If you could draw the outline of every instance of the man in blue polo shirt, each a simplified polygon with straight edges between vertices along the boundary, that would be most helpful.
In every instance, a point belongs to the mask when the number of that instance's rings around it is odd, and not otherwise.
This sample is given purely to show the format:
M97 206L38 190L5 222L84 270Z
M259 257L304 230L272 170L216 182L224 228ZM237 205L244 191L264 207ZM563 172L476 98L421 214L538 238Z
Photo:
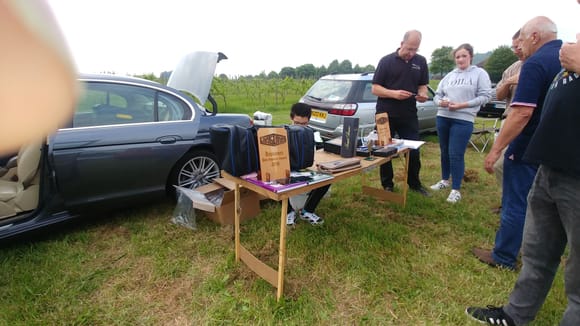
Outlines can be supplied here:
M527 148L524 159L540 164L538 171L529 195L522 250L523 266L516 283L510 295L508 304L501 307L468 307L466 313L478 321L494 325L524 325L534 320L551 287L567 245L570 251L565 261L564 282L568 301L560 325L580 325L580 220L578 216L580 209L580 151L578 146L580 113L580 34L577 34L577 43L568 43L563 45L560 52L560 61L564 69L555 78L546 97L540 122Z
M419 140L419 130L416 101L424 102L428 99L427 86L429 82L428 68L425 57L417 54L421 41L421 33L415 29L405 33L401 46L394 52L381 58L375 71L372 83L372 93L377 96L376 113L388 113L391 133L397 133L400 138L414 140ZM411 151L409 157L408 184L411 190L415 191L425 196L430 195L422 185L419 176L421 166L419 149ZM380 166L381 184L386 191L393 191L393 172L391 161Z
M518 255L521 246L527 203L527 197L537 170L538 166L521 160L540 119L543 103L550 84L561 68L558 55L562 42L557 39L557 27L548 17L539 16L526 23L520 31L519 42L525 61L521 69L517 90L511 104L511 110L498 136L485 160L485 168L489 173L493 173L493 165L499 158L503 149L507 146L504 156L504 170L501 217L499 229L496 234L494 251L477 248L473 248L474 255L483 262L493 266L515 269Z

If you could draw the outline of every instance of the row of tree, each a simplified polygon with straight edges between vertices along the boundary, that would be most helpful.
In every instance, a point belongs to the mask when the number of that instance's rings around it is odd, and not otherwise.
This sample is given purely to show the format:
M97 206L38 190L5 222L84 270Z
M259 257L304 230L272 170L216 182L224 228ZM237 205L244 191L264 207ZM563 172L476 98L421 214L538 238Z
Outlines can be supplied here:
M317 67L312 64L306 64L296 67L284 67L278 72L271 71L267 74L263 72L255 76L240 76L233 79L250 79L255 78L271 80L284 79L288 78L295 79L317 79L325 75L332 74L344 74L355 73L372 72L376 69L373 65L361 66L357 64L353 67L351 61L347 60L340 61L334 60L326 67L324 65ZM502 72L510 65L518 59L509 46L500 46L489 54L475 54L474 58L482 57L486 58L482 62L475 61L474 63L483 68L489 73L492 82L498 82L501 78ZM452 54L453 48L449 46L443 46L432 51L429 67L432 79L439 79L452 70L455 66L454 60ZM152 74L142 75L141 77L163 83L167 82L170 72L163 72L159 78ZM222 80L226 80L230 79L227 75L222 74L217 77Z
M326 68L324 65L317 67L312 64L306 64L296 67L283 67L280 72L271 72L267 74L264 72L256 76L244 76L247 78L258 77L264 79L282 79L286 78L309 79L317 79L325 75L332 74L342 74L372 72L375 70L375 66L371 65L363 66L356 65L353 67L351 61L345 60L341 62L334 60ZM492 82L498 82L501 78L503 71L510 65L518 59L509 46L504 45L497 48L490 53L474 55L474 63L483 68L489 73ZM454 69L455 65L452 53L454 48L448 46L442 46L432 52L429 68L432 78L439 79L449 72ZM227 80L227 76L222 74L218 78ZM476 61L477 58L484 58L480 61Z
M481 62L473 62L486 70L490 76L491 82L498 82L501 78L503 71L513 63L518 60L517 56L513 52L509 46L501 46L492 51L490 55ZM430 63L430 72L434 78L441 78L455 67L454 59L452 54L453 48L449 46L444 46L433 51Z
M289 67L291 66L284 67L278 72L272 71L267 74L263 72L255 76L250 75L246 76L240 76L235 78L252 78L256 77L264 79L283 79L287 78L304 79L317 79L323 76L331 74L346 74L355 73L372 72L376 69L373 65L361 66L357 64L353 67L350 60L344 60L341 62L335 59L327 67L324 65L317 67L312 64L306 64L296 67ZM219 75L219 79L228 79L229 77L224 74Z

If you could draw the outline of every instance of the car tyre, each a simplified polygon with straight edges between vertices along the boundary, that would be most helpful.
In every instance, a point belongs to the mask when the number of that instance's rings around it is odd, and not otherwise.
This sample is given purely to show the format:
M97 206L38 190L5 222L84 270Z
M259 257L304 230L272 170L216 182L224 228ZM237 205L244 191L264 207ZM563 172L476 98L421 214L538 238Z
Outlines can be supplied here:
M220 176L220 169L217 158L214 153L204 150L186 153L175 165L170 176L168 186L168 191L171 195L175 193L174 185L186 188L193 189L205 184L209 184L214 179Z

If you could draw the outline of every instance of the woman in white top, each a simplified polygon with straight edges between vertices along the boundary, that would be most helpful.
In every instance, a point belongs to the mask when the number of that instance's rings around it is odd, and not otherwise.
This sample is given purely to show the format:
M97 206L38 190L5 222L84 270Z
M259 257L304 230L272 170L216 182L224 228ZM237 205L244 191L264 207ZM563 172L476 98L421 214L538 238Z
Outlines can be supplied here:
M460 189L465 169L464 155L473 130L473 125L477 113L482 105L488 102L491 97L491 83L488 73L483 69L472 64L473 54L473 47L469 44L462 44L452 52L457 67L445 76L440 82L436 92L435 101L438 105L437 126L441 155L441 165L442 179L430 188L434 190L440 190L451 186L452 189L446 201L456 204L461 198Z

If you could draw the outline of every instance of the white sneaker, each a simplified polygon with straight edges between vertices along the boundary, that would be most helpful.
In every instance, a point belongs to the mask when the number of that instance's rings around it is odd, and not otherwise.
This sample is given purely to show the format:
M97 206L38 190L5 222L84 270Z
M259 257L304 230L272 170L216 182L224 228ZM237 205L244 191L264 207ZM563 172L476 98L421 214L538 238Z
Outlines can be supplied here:
M459 191L459 190L452 189L447 199L447 202L452 203L456 203L461 200L461 195Z
M447 188L450 186L450 182L447 180L441 180L435 184L431 186L430 185L430 189L435 190L440 190L446 188Z
M287 225L290 226L294 226L296 218L296 214L295 211L291 211L291 212L287 214Z
M314 213L307 212L304 210L302 210L300 216L302 220L306 220L307 221L312 225L320 225L324 223L324 221L321 217Z

